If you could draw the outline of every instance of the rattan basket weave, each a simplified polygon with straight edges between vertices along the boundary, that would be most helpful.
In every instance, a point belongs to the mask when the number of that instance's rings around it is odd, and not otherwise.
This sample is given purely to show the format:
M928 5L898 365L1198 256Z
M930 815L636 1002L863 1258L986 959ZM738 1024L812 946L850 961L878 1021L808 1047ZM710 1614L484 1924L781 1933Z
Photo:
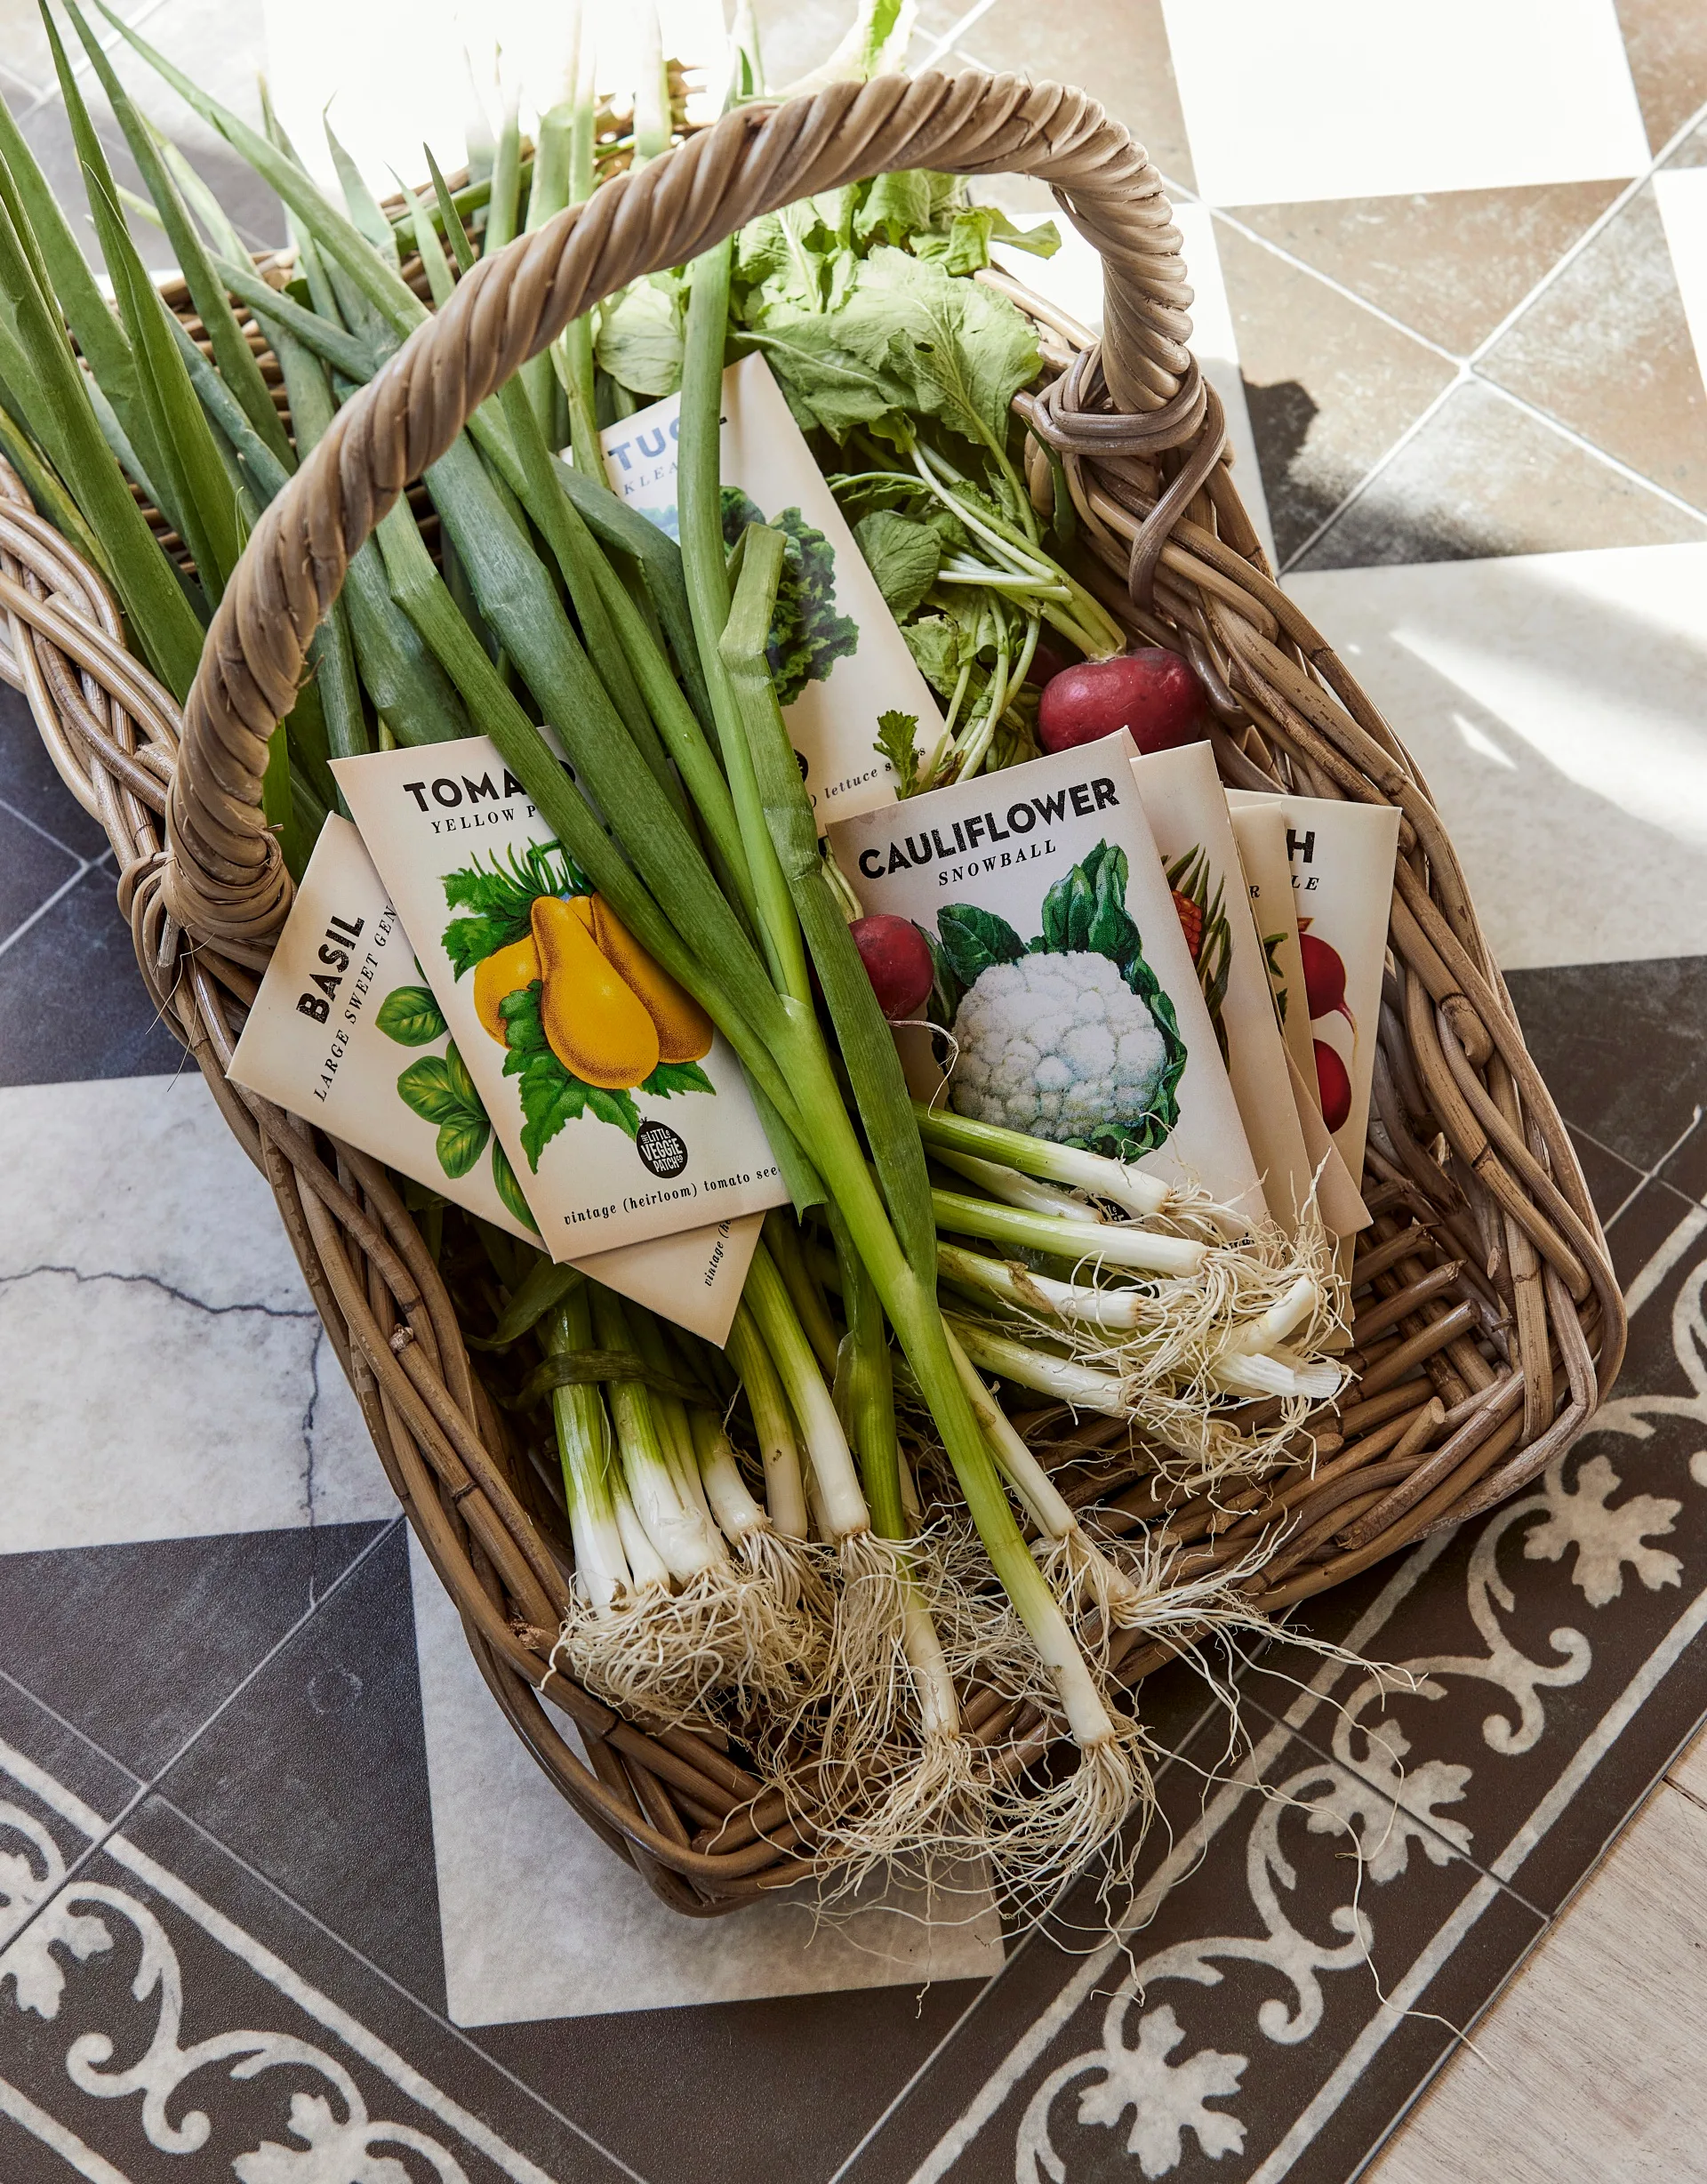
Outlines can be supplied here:
M766 209L887 170L1017 171L1044 181L1106 264L1102 341L993 273L1038 323L1045 373L1021 399L1035 492L1064 475L1102 596L1134 632L1186 652L1214 697L1215 753L1229 783L1397 805L1403 815L1366 1186L1377 1226L1360 1240L1352 1386L1316 1459L1221 1507L1157 1491L1115 1429L1037 1413L1028 1426L1048 1457L1073 1456L1078 1495L1115 1531L1166 1522L1190 1576L1280 1538L1252 1598L1276 1610L1341 1582L1432 1529L1506 1497L1579 1434L1619 1366L1625 1318L1572 1144L1532 1063L1442 823L1414 763L1326 643L1274 582L1231 478L1220 404L1188 351L1190 293L1160 177L1084 92L970 72L834 85L807 99L743 108L472 269L450 301L349 406L262 519L214 622L184 719L137 660L103 582L39 516L0 462L0 671L24 691L58 768L113 840L142 975L251 1158L260 1167L401 1504L461 1615L472 1650L501 1706L565 1798L674 1906L697 1915L724 1910L813 1870L810 1822L786 1815L717 1741L686 1731L648 1734L549 1667L566 1588L567 1528L472 1369L450 1297L392 1179L378 1165L228 1082L224 1072L291 891L259 805L268 735L292 702L309 641L357 550L398 494L449 446L472 410L582 310L647 271L678 264ZM1117 1666L1130 1684L1168 1657L1140 1642ZM1023 1756L1046 1742L1008 1711L998 1726ZM996 1734L994 1695L971 1694L967 1725ZM542 1692L576 1724L587 1758L566 1742Z

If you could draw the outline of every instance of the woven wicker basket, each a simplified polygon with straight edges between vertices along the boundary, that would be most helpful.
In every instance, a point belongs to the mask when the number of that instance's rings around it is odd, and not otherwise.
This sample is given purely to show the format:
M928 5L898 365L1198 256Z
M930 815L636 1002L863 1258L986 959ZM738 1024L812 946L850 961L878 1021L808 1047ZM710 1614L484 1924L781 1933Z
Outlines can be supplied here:
M646 1732L549 1667L569 1554L566 1523L473 1371L449 1294L393 1182L380 1166L228 1082L224 1070L289 901L290 883L259 807L268 734L292 702L309 641L356 550L397 494L448 446L473 409L578 314L629 281L685 260L766 209L887 170L1018 171L1045 181L1106 264L1103 341L990 273L1036 319L1046 370L1022 397L1035 490L1045 491L1053 455L1073 496L1100 593L1134 632L1186 652L1214 697L1217 759L1229 783L1398 806L1403 815L1365 1192L1378 1222L1360 1241L1352 1385L1317 1457L1222 1508L1158 1492L1115 1427L1040 1413L1022 1422L1049 1459L1075 1458L1076 1496L1116 1532L1165 1522L1195 1575L1285 1531L1252 1599L1278 1610L1509 1495L1581 1432L1619 1366L1625 1320L1596 1217L1567 1135L1533 1064L1438 814L1413 762L1328 646L1273 581L1230 474L1221 407L1188 350L1190 292L1160 180L1141 149L1081 91L972 72L837 85L784 105L746 107L479 265L336 423L262 520L214 622L184 719L132 653L108 590L0 466L0 670L24 691L57 767L114 842L142 975L248 1153L261 1168L398 1498L453 1599L496 1700L564 1797L677 1908L704 1915L813 1871L813 1835L709 1737ZM1039 1755L1047 1732L1006 1709L999 1731ZM1139 1643L1117 1666L1130 1684L1169 1656ZM997 1733L994 1694L970 1694L967 1724ZM575 1722L587 1759L566 1744L541 1692Z

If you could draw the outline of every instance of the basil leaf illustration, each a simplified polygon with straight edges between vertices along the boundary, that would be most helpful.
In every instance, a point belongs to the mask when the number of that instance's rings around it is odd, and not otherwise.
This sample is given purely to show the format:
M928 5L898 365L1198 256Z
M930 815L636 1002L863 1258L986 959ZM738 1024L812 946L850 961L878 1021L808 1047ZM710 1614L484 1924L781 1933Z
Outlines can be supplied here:
M439 1056L420 1060L404 1071L397 1080L398 1094L413 1112L437 1126L457 1120L467 1113L467 1104L452 1083L446 1061Z
M453 1180L466 1175L475 1165L491 1136L490 1124L483 1112L465 1109L456 1119L444 1123L439 1128L437 1144L437 1157L444 1172Z
M400 986L389 994L374 1016L377 1028L395 1041L408 1047L429 1046L445 1034L448 1025L430 990L423 984Z
M484 1104L453 1040L448 1047L445 1056L450 1085L463 1104L476 1113L485 1115Z
M501 1201L513 1216L535 1233L539 1233L538 1224L523 1194L513 1169L501 1146L494 1137L492 1147L492 1174L493 1184Z

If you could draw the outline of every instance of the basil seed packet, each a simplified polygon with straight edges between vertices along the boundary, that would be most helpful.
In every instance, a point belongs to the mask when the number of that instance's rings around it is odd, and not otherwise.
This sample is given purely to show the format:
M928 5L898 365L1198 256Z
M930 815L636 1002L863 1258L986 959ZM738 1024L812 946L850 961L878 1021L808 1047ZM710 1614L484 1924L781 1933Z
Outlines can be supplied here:
M1099 742L929 793L833 826L830 846L868 914L890 913L913 920L928 942L936 975L927 1017L941 1032L915 1027L897 1031L913 1093L983 1120L1130 1160L1173 1183L1196 1183L1254 1221L1266 1211L1255 1165L1157 846L1134 783L1132 736L1124 729Z
M488 738L477 737L334 760L333 769L368 849L411 935L420 963L553 1258L569 1261L764 1210L788 1196L737 1058L696 1002L652 959L573 863Z
M334 815L325 824L233 1058L230 1077L421 1185L532 1245L541 1241L532 1215L381 879L353 824ZM763 1216L757 1214L577 1260L576 1265L607 1286L718 1344L725 1340L759 1234Z
M1286 832L1313 1068L1305 1068L1306 1080L1315 1083L1326 1127L1356 1182L1362 1177L1400 816L1394 807L1231 790L1227 799L1236 814L1248 808L1278 814Z
M769 649L782 714L821 831L830 822L895 800L895 767L877 748L881 715L910 716L927 749L942 727L940 710L763 356L754 354L727 369L723 382L721 470L725 536L732 547L748 524L761 521L781 530L788 542ZM678 396L671 396L610 427L601 436L610 482L625 501L672 536L677 535Z

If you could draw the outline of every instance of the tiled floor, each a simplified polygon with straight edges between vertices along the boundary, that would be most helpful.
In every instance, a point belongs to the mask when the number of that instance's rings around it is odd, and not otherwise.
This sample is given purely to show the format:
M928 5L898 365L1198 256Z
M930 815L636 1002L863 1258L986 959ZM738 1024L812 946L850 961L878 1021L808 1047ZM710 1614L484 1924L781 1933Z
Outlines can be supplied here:
M1571 1123L1633 1308L1630 1364L1598 1430L1513 1504L1314 1606L1306 1630L1411 1667L1414 1686L1390 1690L1290 1643L1245 1673L1246 1747L1182 1671L1149 1688L1163 1814L1113 1939L1087 1899L1005 1954L985 1915L928 1930L888 1909L830 1935L792 1909L690 1929L652 1905L556 1802L491 1708L451 1614L409 1545L260 1186L142 998L100 835L54 780L19 703L0 694L0 2180L240 2178L246 2184L607 2178L1054 2184L1357 2175L1538 1941L1542 1947L1382 2165L1394 2180L1703 2175L1700 2132L1669 2124L1699 2071L1701 1762L1680 1769L1577 1906L1571 1897L1695 1728L1707 1686L1707 751L1699 694L1707 641L1707 16L1687 0L1551 0L1543 37L1519 0L1372 10L1338 0L990 0L967 13L926 0L916 52L1086 80L1148 142L1181 206L1207 365L1230 404L1243 479L1296 590L1416 751L1452 825L1536 1054ZM245 0L148 0L148 33L243 103L273 10ZM0 86L52 170L76 188L33 4L0 0ZM811 68L841 27L836 0L760 9L774 79ZM327 6L273 73L307 107L357 67ZM1086 268L1067 253L1046 275L1087 309ZM229 157L192 126L182 134L223 191ZM360 28L383 54L392 0L363 0ZM685 51L710 11L684 0L669 34ZM258 237L275 214L246 185L236 202Z

